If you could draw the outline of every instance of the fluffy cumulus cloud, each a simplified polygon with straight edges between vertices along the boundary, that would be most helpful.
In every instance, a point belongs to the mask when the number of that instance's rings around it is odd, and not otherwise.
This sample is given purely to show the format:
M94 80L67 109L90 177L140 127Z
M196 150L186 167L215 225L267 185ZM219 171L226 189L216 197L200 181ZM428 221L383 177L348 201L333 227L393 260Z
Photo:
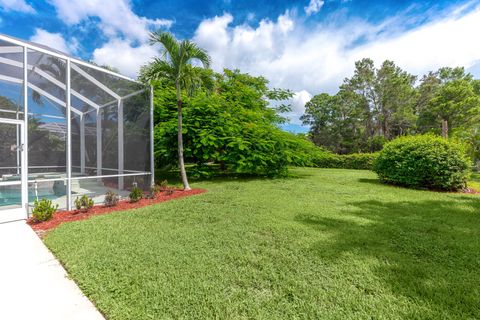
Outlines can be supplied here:
M172 21L163 19L150 19L136 15L132 10L130 2L126 0L50 0L51 4L55 7L59 18L68 25L74 25L93 17L99 19L99 27L107 37L115 37L120 35L132 41L136 40L143 42L147 40L149 30L153 28L168 27L172 24Z
M121 71L124 74L132 78L136 78L139 70L141 66L152 59L158 52L155 47L151 46L148 44L144 44L137 46L133 46L129 43L120 39L112 39L100 48L94 50L93 55L93 60L100 65L109 65L114 67Z
M139 16L133 12L130 0L49 0L51 4L55 7L58 17L67 25L78 25L85 22L98 24L98 28L108 39L102 46L94 50L93 55L93 61L99 64L103 64L112 66L118 69L123 73L135 79L140 67L148 61L155 55L155 49L148 44L149 35L150 31L162 28L167 30L171 25L173 21L164 19L151 19Z
M304 9L307 16L314 14L320 11L324 4L324 1L322 0L310 0L309 4Z
M35 13L35 11L32 6L23 0L0 0L0 7L5 10L8 11L13 11L27 13Z
M73 54L76 52L78 44L74 39L69 43L67 43L60 33L51 33L43 29L37 28L34 34L30 39L32 41L44 45L48 46L52 48L68 54Z
M290 102L292 108L291 112L286 114L286 116L290 119L290 123L294 124L301 125L301 122L299 118L304 112L305 110L305 104L312 98L312 94L305 90L301 90L301 91L296 92Z
M295 107L295 114L299 115L304 109L298 105L308 101L305 97L322 92L336 92L343 79L352 74L355 61L365 57L372 57L378 66L385 59L394 60L400 67L414 74L419 75L443 66L464 66L473 70L477 69L480 62L480 41L474 41L480 28L480 7L466 13L462 10L451 12L447 15L441 15L418 27L401 32L402 17L395 17L376 25L360 20L351 21L341 26L321 24L314 28L307 28L302 21L287 11L275 20L263 20L254 28L247 24L232 26L233 17L229 13L202 21L195 32L194 41L209 51L214 62L214 68L220 70L224 67L237 68L255 75L265 75L270 81L272 86L293 89L297 93L292 103Z
M236 67L245 71L258 70L254 73L260 74L267 66L263 63L277 61L280 55L285 52L289 34L294 28L294 22L288 12L283 15L279 16L276 21L262 20L257 28L253 28L246 24L230 28L229 26L233 19L231 15L227 14L202 21L197 29L193 40L203 47L208 50L213 60L213 65L215 69L220 70L224 67Z

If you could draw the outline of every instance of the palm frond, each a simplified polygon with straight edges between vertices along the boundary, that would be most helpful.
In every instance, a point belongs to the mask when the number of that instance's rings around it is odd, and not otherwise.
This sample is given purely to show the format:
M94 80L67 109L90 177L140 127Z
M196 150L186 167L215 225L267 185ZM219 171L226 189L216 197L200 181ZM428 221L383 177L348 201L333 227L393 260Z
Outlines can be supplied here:
M162 56L155 59L147 65L142 67L140 73L139 80L143 82L148 82L155 79L168 79L172 81L180 83L180 87L190 93L197 88L202 85L207 89L213 86L212 75L206 72L202 72L200 67L191 65L196 61L200 62L206 70L210 68L211 60L206 50L201 48L191 41L187 40L179 41L170 33L161 31L151 33L150 44L161 44L163 48Z
M193 42L188 40L185 40L180 43L180 51L183 52L183 61L186 63L191 63L193 59L198 61L202 64L204 68L210 68L211 63L211 59L206 50L203 49Z
M206 89L207 92L212 92L214 87L215 83L213 79L213 71L209 70L187 64L183 69L182 76L180 80L181 87L186 90L187 94L191 96L196 90L202 87Z
M161 44L163 49L162 56L164 58L168 58L174 61L178 55L179 50L179 46L178 42L172 34L168 32L160 31L160 30L150 34L150 44L154 45L155 44Z
M141 82L147 83L153 80L166 79L174 81L176 77L175 71L171 64L166 61L162 59L157 58L150 63L141 67L139 78Z

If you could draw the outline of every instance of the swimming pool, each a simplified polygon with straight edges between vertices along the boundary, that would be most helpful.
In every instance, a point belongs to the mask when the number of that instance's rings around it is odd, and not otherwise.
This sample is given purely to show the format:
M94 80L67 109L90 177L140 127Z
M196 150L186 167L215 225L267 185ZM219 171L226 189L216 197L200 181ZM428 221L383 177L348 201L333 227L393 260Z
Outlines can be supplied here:
M5 206L20 205L21 201L21 194L20 190L16 189L4 189L0 191L0 207ZM45 198L50 200L54 200L58 198L58 196L54 194L51 190L45 189L38 189L38 199ZM34 190L29 190L28 193L29 203L33 203L36 198Z

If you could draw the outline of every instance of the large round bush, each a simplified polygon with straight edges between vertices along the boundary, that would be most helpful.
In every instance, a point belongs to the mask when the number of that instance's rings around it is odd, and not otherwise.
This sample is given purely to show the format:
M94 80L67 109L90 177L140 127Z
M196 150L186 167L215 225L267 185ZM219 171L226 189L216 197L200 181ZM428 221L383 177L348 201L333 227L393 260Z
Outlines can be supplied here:
M386 144L384 148L379 154L374 164L374 171L378 174L381 181L387 183L414 188L424 188L438 190L448 190L452 191L460 189L465 186L470 165L470 161L466 155L463 145L455 141L447 140L437 136L429 135L400 137Z

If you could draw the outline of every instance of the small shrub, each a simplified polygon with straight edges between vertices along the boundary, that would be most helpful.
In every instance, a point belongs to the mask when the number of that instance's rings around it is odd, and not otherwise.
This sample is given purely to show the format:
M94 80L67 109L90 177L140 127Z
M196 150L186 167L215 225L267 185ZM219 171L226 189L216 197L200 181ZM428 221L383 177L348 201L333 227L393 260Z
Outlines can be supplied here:
M175 189L174 187L167 187L167 189L165 191L166 195L172 195L174 193Z
M374 170L378 175L382 182L413 188L418 188L454 191L465 187L470 165L470 161L466 155L465 149L463 145L453 140L447 140L437 136L431 135L413 136L401 137L389 142L379 154L374 164Z
M108 190L105 195L104 205L107 207L112 207L117 205L119 200L119 195L110 190Z
M34 203L34 207L32 213L33 221L38 222L46 221L50 220L58 208L58 204L54 206L51 200L46 199L42 199L40 200L35 200Z
M74 203L77 210L85 212L92 208L94 204L94 200L86 195L84 195L79 198L78 196L75 200Z
M159 186L159 191L163 191L167 190L168 186L168 182L167 180L163 180L158 186Z
M135 186L134 186L131 191L129 195L130 201L132 203L140 201L143 197L143 192L139 187Z
M161 186L156 184L152 186L151 185L150 191L148 195L148 198L153 199L155 199L162 190Z

